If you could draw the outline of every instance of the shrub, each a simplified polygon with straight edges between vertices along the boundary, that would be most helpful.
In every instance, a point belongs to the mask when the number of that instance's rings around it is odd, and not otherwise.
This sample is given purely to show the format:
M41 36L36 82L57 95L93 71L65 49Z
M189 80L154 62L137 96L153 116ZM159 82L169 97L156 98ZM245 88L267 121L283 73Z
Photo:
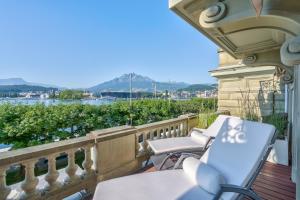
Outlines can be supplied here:
M288 125L288 121L287 114L283 113L276 113L278 114L274 114L267 116L262 117L262 121L265 123L271 124L275 126L278 132L277 138L280 139L284 139L286 135L286 130Z
M215 121L218 115L215 113L203 113L199 114L199 122L197 127L200 128L206 129L207 128Z
M139 100L133 101L131 109L128 101L121 101L113 103L109 105L99 105L101 106L78 104L56 105L47 106L43 104L29 105L20 105L4 104L0 105L0 143L13 144L13 148L22 148L52 142L56 140L62 140L85 135L92 130L106 128L128 124L136 125L140 125L178 117L180 115L188 113L212 112L215 107L215 99L191 99L193 100L181 101L155 100ZM206 118L205 127L210 124L213 118Z

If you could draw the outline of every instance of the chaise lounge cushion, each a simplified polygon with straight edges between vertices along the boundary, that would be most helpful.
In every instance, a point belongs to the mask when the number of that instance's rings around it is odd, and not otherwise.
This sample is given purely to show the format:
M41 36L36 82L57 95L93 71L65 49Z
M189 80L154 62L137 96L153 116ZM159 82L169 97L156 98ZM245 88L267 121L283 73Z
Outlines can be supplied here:
M153 151L155 155L168 153L175 152L192 152L203 151L205 147L205 146L211 137L216 137L220 131L223 124L227 118L233 118L240 119L237 117L235 117L223 115L219 115L216 120L212 123L208 129L201 130L199 129L193 129L190 137L182 137L172 138L162 139L150 141L148 143L150 147Z
M245 186L256 171L275 133L275 127L271 125L243 120L235 118L228 118L224 123L219 134L216 138L211 146L200 159L203 162L211 166L220 171L226 180L226 183L229 184L241 186ZM222 196L223 199L234 199L236 195L232 193L224 193Z
M191 180L192 181L197 184L203 189L212 194L217 194L221 188L221 184L225 184L226 183L224 178L222 174L217 170L210 166L193 157L188 157L190 158L185 159L183 163L183 169L184 171Z
M203 146L203 140L207 139L208 141L209 137L205 136L200 140L202 141L198 141L197 139L192 139L192 137L181 137L164 139L156 140L149 142L149 145L155 154L161 154L173 152L178 151L180 152L185 151L201 151L204 149L205 143Z
M213 200L213 195L202 189L195 183L191 181L182 169L177 170L170 170L146 173L128 176L107 181L98 184L95 192L93 200L176 200Z
M196 129L194 129L191 133L191 139L197 142L203 147L209 142L210 137L204 134Z

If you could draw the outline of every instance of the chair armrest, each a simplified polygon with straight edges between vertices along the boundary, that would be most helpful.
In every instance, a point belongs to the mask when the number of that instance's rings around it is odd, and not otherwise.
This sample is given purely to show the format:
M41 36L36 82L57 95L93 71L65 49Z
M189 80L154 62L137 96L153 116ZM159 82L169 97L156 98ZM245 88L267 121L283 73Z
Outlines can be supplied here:
M208 129L196 128L194 129L201 131L202 133L206 131Z
M240 194L248 197L254 200L261 200L261 198L252 190L247 188L234 185L228 184L222 184L221 187L220 191L218 193L214 198L214 200L218 200L224 192L230 192Z
M207 129L196 128L192 128L188 134L188 136L191 136L192 131L195 130L200 131L198 132L204 133Z
M182 157L180 156L185 156L185 158L180 160L180 162L183 162L184 159L188 157L200 157L200 155L190 152L174 152L169 154L164 158L164 159L161 164L158 170L160 170L158 171L162 170L163 167L168 159L173 156ZM177 162L175 165L178 164Z
M206 144L205 145L204 149L207 149L212 143L214 139L215 141L215 137L214 136L210 136Z

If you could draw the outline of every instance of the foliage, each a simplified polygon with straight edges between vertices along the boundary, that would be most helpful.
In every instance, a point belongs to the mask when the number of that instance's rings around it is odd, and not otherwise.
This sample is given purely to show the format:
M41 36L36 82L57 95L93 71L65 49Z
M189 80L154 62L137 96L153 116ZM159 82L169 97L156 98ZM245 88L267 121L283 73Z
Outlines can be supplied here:
M194 92L198 91L213 90L217 88L217 85L215 84L195 84L191 85L185 88L180 89L177 91L185 91Z
M216 119L218 115L214 112L210 112L212 113L200 113L199 115L199 119L198 126L196 127L200 128L205 129L209 127Z
M263 122L266 123L271 124L275 126L278 132L278 136L276 136L280 139L284 139L285 135L286 137L286 132L285 132L287 128L288 124L288 119L286 114L282 113L276 113L278 114L273 114L268 116L264 116L262 119Z
M65 99L63 100L72 99L82 99L84 97L83 92L84 91L76 90L64 90L60 92L58 96L59 99Z
M241 97L239 100L240 111L240 115L245 119L252 121L258 121L259 119L257 112L258 114L258 109L259 107L257 98L253 96L251 96L251 92L250 89L246 91L240 91L241 95Z
M107 128L127 124L138 125L174 118L182 114L189 113L199 113L205 110L213 110L215 99L192 99L194 100L182 101L152 100L137 100L133 102L131 108L128 101L122 101L113 103L109 105L103 105L99 106L93 105L74 104L62 105L53 105L47 106L43 104L29 105L20 105L4 104L0 105L0 143L12 144L15 149L41 144L49 143L58 140L62 140L82 136L93 130Z

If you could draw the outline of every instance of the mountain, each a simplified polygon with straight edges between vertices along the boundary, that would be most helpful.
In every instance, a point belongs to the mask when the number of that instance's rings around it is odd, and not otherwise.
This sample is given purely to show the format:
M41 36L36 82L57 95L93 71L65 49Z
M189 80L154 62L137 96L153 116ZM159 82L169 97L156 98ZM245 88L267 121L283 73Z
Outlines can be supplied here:
M175 91L181 88L186 88L189 84L182 82L158 82L148 77L139 75L134 73L132 75L132 90L135 92L153 92L155 83L157 91L163 91L168 90ZM94 92L106 92L110 91L117 92L127 92L129 91L130 83L130 74L125 74L121 76L109 81L105 82L102 83L90 88L88 88L89 91Z
M193 85L189 85L188 87L177 90L180 91L185 91L192 92L199 91L212 90L217 89L218 85L216 84L191 84Z
M28 82L21 78L9 78L7 79L0 79L0 85L4 85L8 86L15 85L21 85L38 86L45 87L50 88L48 87L53 88L62 88L54 85L53 85L38 83Z
M11 93L31 92L44 92L55 91L59 90L57 88L47 87L38 86L24 85L0 85L0 94Z

